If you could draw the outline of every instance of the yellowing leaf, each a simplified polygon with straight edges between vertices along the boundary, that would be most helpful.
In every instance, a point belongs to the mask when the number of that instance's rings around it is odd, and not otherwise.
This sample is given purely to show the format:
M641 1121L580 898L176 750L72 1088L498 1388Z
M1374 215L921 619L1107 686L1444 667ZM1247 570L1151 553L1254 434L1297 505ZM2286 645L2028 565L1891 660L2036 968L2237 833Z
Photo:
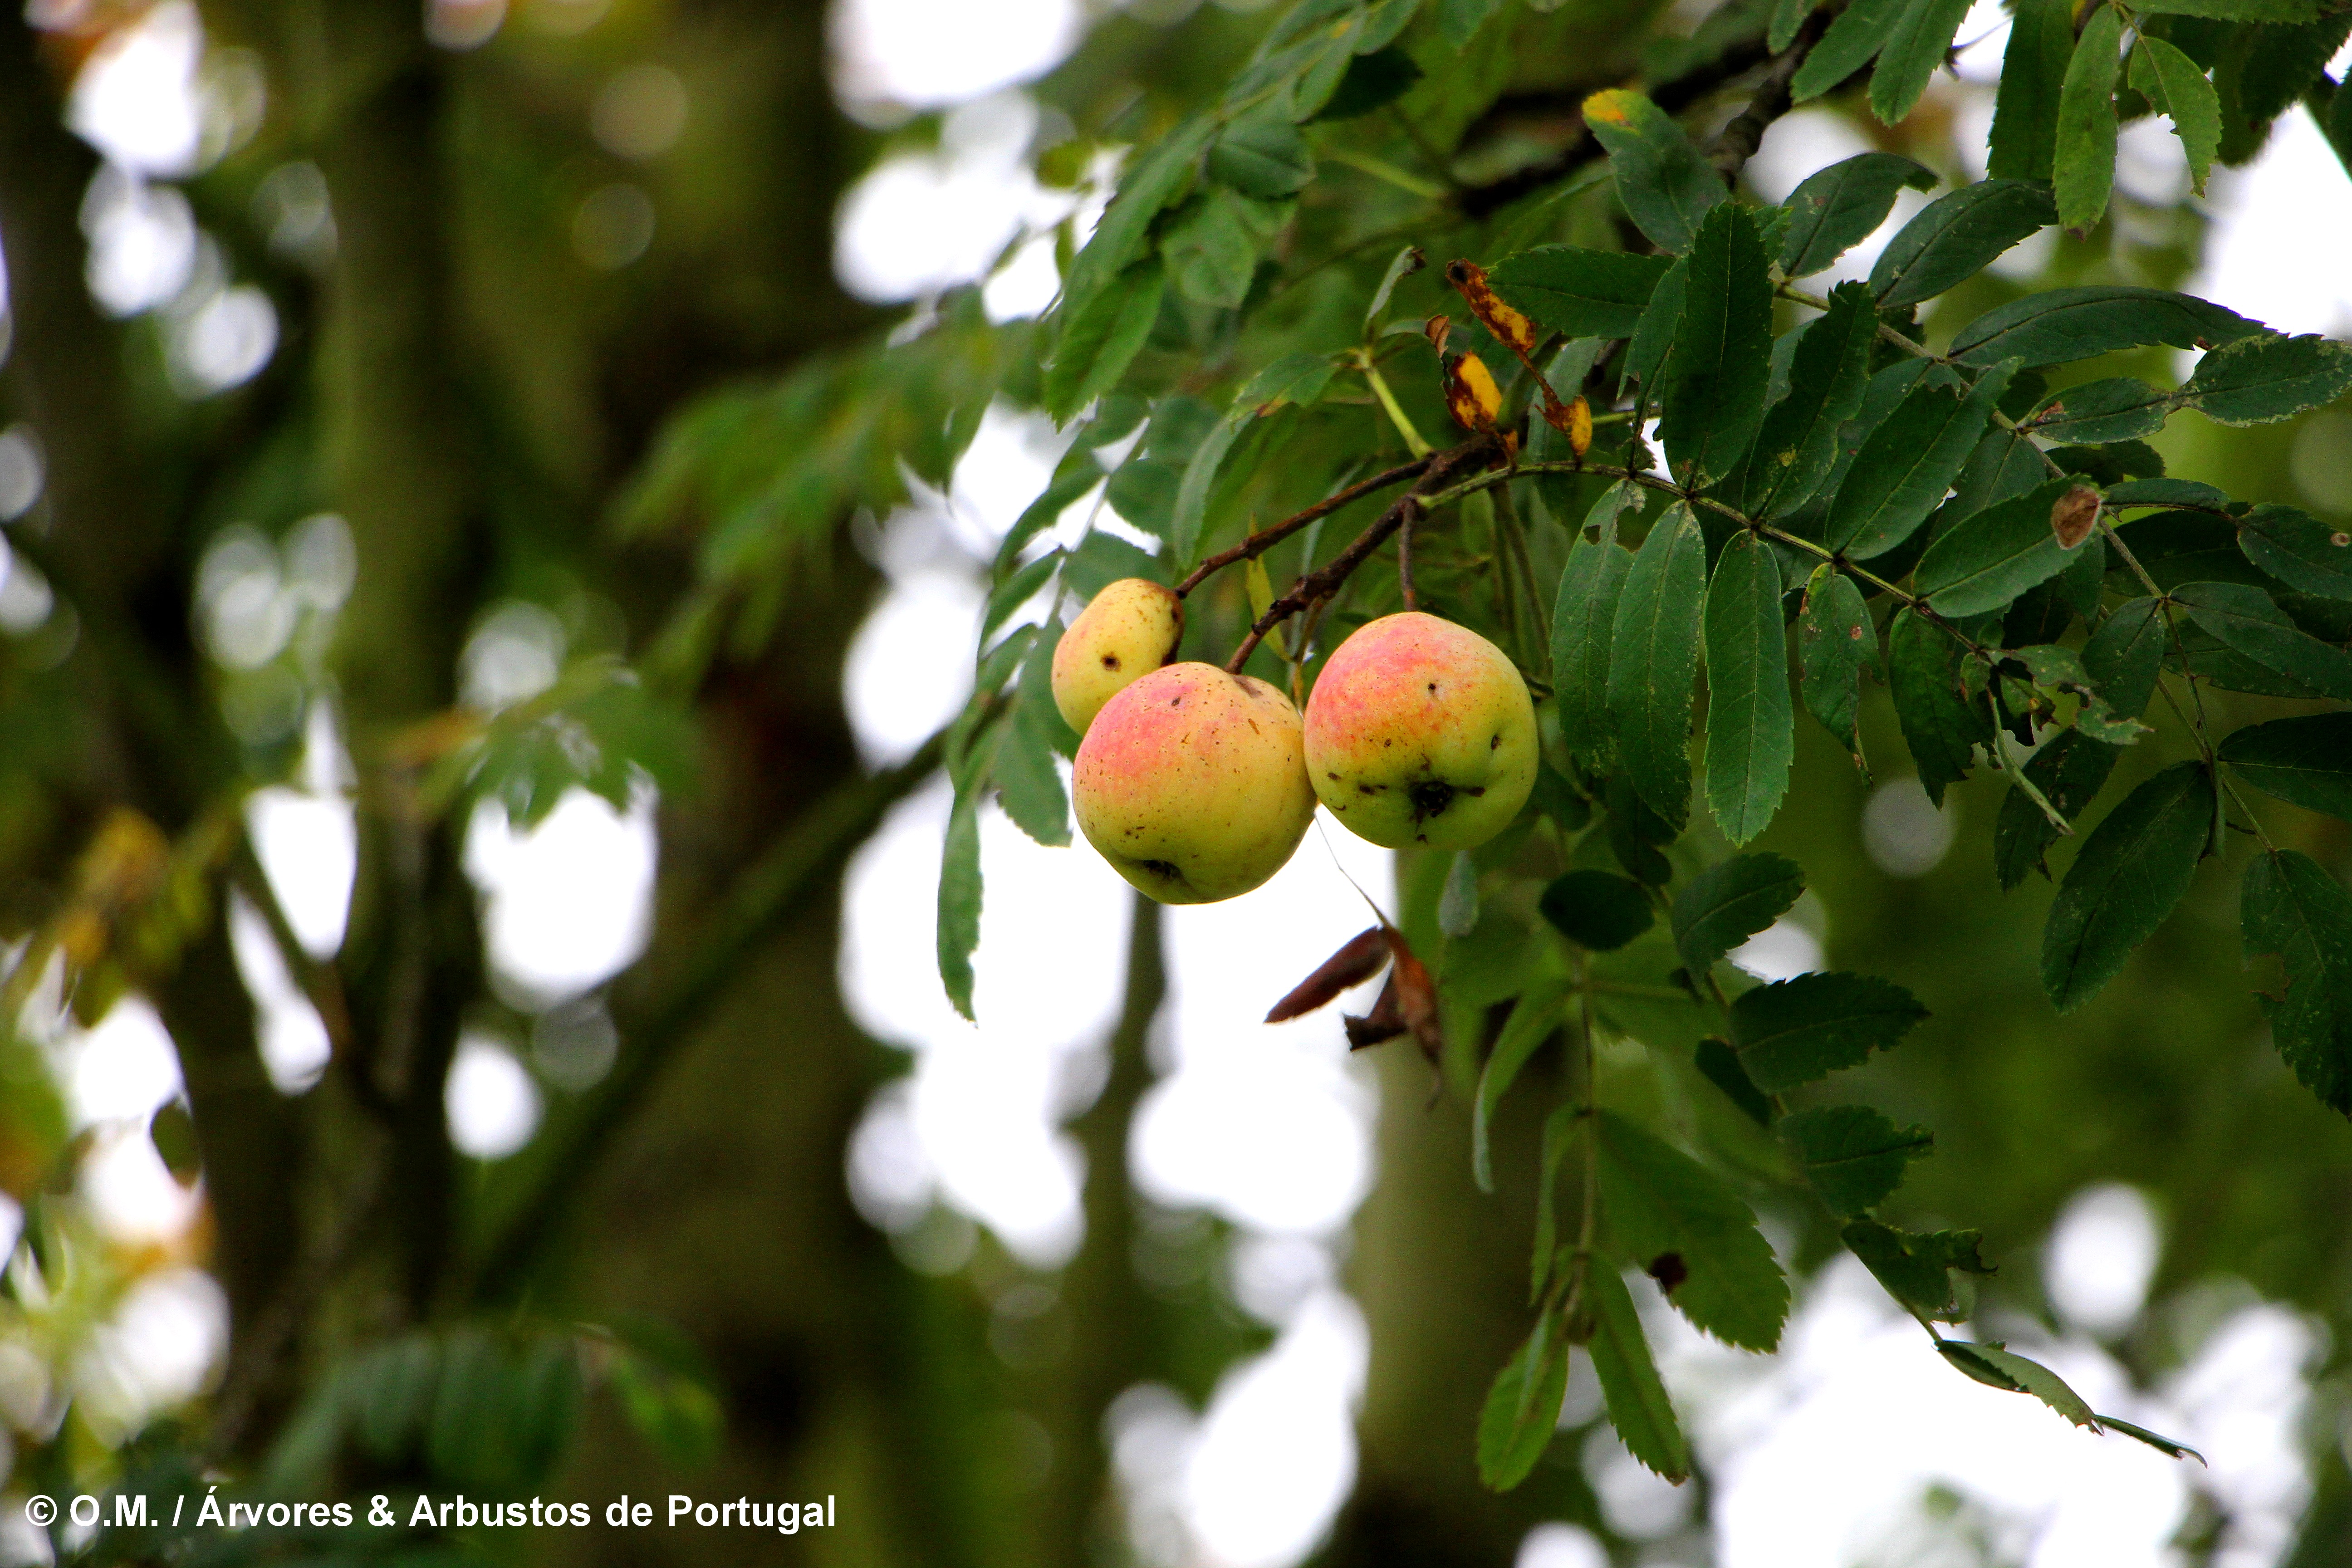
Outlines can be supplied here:
M1501 405L1500 391L1489 370L1475 353L1450 357L1445 363L1445 395L1450 413L1464 428L1475 432L1492 431Z

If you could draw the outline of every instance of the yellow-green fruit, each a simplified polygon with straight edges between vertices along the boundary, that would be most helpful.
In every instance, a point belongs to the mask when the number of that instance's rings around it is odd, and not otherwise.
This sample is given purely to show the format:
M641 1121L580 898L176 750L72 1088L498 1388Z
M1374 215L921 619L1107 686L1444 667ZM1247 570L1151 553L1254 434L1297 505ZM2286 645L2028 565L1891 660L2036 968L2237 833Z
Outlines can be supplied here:
M1113 582L1100 591L1064 633L1055 648L1051 675L1052 689L1058 710L1072 729L1082 736L1106 703L1139 678L1166 665L1175 655L1183 628L1183 602L1167 586L1145 579L1130 578Z
M1426 614L1410 612L1383 617L1361 627L1331 654L1309 697L1303 723L1307 759L1314 792L1357 835L1381 846L1465 849L1490 839L1517 816L1531 792L1538 756L1532 700L1517 669L1499 647L1467 628Z
M1300 715L1286 695L1266 682L1198 662L1184 662L1145 674L1103 705L1077 750L1071 785L1077 822L1089 842L1128 881L1162 903L1204 903L1230 898L1259 887L1290 858L1311 822L1317 800L1306 776Z

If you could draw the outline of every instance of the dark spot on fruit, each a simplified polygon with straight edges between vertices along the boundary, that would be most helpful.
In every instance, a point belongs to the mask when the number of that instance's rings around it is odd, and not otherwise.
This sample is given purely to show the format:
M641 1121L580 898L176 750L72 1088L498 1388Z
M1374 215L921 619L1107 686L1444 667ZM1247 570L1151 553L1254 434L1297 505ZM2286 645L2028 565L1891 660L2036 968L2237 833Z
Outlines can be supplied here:
M1490 751L1499 748L1501 737L1498 733L1490 738Z
M1670 1251L1660 1255L1647 1265L1646 1272L1669 1294L1688 1278L1687 1267L1678 1253Z
M1409 786L1407 793L1418 818L1423 820L1440 815L1446 809L1456 792L1454 786L1436 780L1425 780Z
M1174 707L1181 705L1181 697L1177 698L1171 698L1170 706Z
M1360 783L1358 786L1360 794L1372 795L1381 793L1384 786Z
M1475 798L1483 797L1485 791L1485 786L1474 786L1465 788L1464 792Z
M1336 782L1341 777L1336 773L1327 773L1327 777L1330 780Z
M1120 668L1120 661L1115 654L1105 654L1100 660L1104 669L1116 670Z
M1437 683L1428 683L1426 689L1432 696L1435 695L1438 689Z
M1138 862L1139 868L1155 877L1167 880L1180 880L1181 877L1180 869L1171 863L1164 860L1150 859Z

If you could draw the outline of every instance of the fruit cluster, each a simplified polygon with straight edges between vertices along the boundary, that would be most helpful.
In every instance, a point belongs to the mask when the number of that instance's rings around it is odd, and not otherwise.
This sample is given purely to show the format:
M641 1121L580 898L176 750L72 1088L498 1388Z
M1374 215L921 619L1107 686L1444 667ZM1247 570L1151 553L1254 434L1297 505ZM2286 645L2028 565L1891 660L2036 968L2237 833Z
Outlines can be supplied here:
M1517 816L1534 786L1538 742L1532 700L1518 670L1497 647L1466 627L1413 610L1367 623L1330 655L1302 713L1279 689L1202 662L1173 662L1183 628L1182 601L1168 587L1138 578L1108 585L1064 633L1053 658L1053 693L1063 716L1082 737L1072 777L1076 820L1088 840L1129 882L1161 903L1215 902L1258 888L1286 862L1303 838L1318 800L1359 837L1386 847L1470 848L1492 837Z

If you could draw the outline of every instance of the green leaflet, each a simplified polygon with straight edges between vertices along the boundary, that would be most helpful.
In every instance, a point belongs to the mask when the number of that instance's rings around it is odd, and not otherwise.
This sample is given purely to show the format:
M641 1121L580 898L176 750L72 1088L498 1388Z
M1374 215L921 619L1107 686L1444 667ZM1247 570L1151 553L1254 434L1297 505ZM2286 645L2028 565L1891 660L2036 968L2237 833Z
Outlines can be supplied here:
M1973 1230L1948 1230L1925 1234L1906 1232L1869 1219L1856 1219L1843 1228L1841 1238L1893 1297L1923 1317L1940 1321L1963 1321L1969 1315L1962 1293L1954 1287L1953 1271L1977 1275L1993 1271L1979 1258L1980 1234Z
M1874 152L1854 155L1814 173L1799 184L1783 205L1790 219L1778 258L1784 274L1794 279L1829 268L1844 252L1874 232L1886 217L1899 191L1906 187L1927 191L1937 182L1933 173L1911 159L1890 153Z
M1826 542L1851 559L1866 560L1893 549L1909 537L1943 500L1976 447L2010 376L2008 369L1989 370L1965 397L1923 380L1863 444L1830 506Z
M1970 277L2022 239L2055 220L2056 210L2047 189L2021 180L1993 179L1961 187L1931 203L1901 228L1874 263L1870 289L1884 308L1896 309L1931 299Z
M2096 381L2071 387L2044 403L2022 426L2055 442L2096 443L2130 439L2153 434L2162 427L2168 416L2184 399L2133 377L2120 377Z
M1608 1417L1630 1453L1646 1467L1673 1482L1681 1483L1689 1475L1688 1447L1654 1363L1631 1294L1617 1271L1601 1259L1589 1263L1583 1288L1593 1310L1594 1334L1589 1348L1603 1392Z
M1786 49L1815 6L1812 0L1775 0L1767 33L1768 48L1776 55Z
M1548 884L1538 900L1538 909L1549 923L1572 941L1592 952L1610 952L1625 946L1654 926L1655 917L1649 898L1639 882L1609 871L1587 868L1570 871Z
M2157 682L2168 634L2158 600L2143 597L2116 607L2085 642L2082 654L2083 663L2111 710L2125 718L2136 718L2144 710Z
M2322 521L2289 506L2257 506L2241 523L2238 533L2239 547L2250 562L2269 575L2304 593L2341 600L2352 600L2352 530Z
M1829 311L1804 329L1790 363L1788 394L1766 411L1750 456L1745 489L1745 503L1753 515L1769 520L1791 513L1813 496L1835 462L1839 430L1858 413L1868 384L1869 357L1876 337L1877 318L1867 291L1860 283L1847 281L1831 291Z
M2223 20L2278 24L2307 24L2317 20L2321 13L2317 0L2145 0L2135 8L2154 15L2179 15Z
M1481 1480L1494 1490L1509 1490L1525 1479L1550 1442L1565 1395L1570 1349L1549 1313L1496 1376L1482 1409L1476 1434L1476 1458Z
M1783 1117L1777 1131L1830 1210L1840 1216L1859 1216L1874 1209L1902 1184L1908 1163L1933 1152L1933 1136L1923 1127L1900 1128L1875 1110L1857 1104L1806 1109Z
M2129 83L2147 100L2152 109L2170 119L2189 163L2194 192L2202 195L2221 141L2221 109L2218 94L2199 66L2172 43L2142 32L2130 57Z
M1955 337L1950 353L1961 363L1984 366L2014 356L2027 368L2068 363L2122 349L2162 344L2179 348L2196 348L2200 341L2222 344L2262 332L2263 327L2211 302L2168 290L2125 285L2088 285L2041 290L1990 310L1964 326Z
M2243 584L2205 582L2186 584L2172 597L2188 607L2195 624L2228 647L2312 695L2352 700L2352 653L2303 632L2263 589Z
M1728 474L1751 445L1762 419L1771 347L1772 286L1768 270L1768 256L1751 212L1737 203L1724 203L1706 213L1688 257L1682 316L1666 365L1660 438L1685 484L1702 485Z
M1599 531L1596 542L1579 529L1563 570L1552 616L1551 652L1554 690L1562 742L1579 763L1598 776L1612 771L1615 747L1608 704L1612 642L1621 594L1634 556L1616 543L1616 521L1622 510L1641 504L1640 488L1623 480L1604 492L1586 521Z
M981 637L983 644L1015 612L1027 603L1050 581L1066 558L1059 548L1052 550L1021 567L992 589L983 615Z
M1918 769L1919 781L1931 801L1940 806L1945 787L1964 779L1973 760L1973 745L1992 741L1991 719L1981 697L1965 694L1960 680L1963 649L1946 631L1906 608L1895 615L1888 636L1888 674L1899 725Z
M2222 740L2217 754L2248 783L2278 799L2346 821L2352 821L2352 713L2334 712L2288 718L2240 728Z
M1226 128L1210 152L1206 167L1211 177L1252 197L1269 200L1294 195L1313 179L1316 162L1303 134L1286 117L1260 112L1234 121Z
M1948 528L1933 541L1914 572L1915 588L1938 615L1960 619L2004 607L2021 594L2063 571L2078 552L2063 548L2052 527L2053 508L2079 484L2063 477L2049 480L2029 492L1999 503Z
M2279 1050L2297 1077L2321 1101L2340 1113L2352 1117L2352 897L2310 857L2292 850L2264 852L2250 862L2242 889L2242 921L2246 956L2276 953L2283 959L2287 981L2284 996L2261 998Z
M2198 507L2228 512L2243 511L2244 508L2213 487L2192 481L2159 478L2133 480L2108 489L2108 504L2111 511L2131 507Z
M938 894L937 953L941 981L958 1013L969 1021L974 1018L972 994L974 977L971 959L979 942L982 890L976 800L960 790L949 818Z
M1493 1114L1522 1068L1561 1023L1571 987L1565 978L1547 976L1537 979L1521 994L1482 1071L1474 1107L1473 1146L1473 1173L1482 1192L1495 1191L1488 1136Z
M1997 179L2047 182L2052 178L2060 90L2074 43L2072 0L2021 0L2002 62L1990 138L1989 173Z
M2095 1431L2102 1430L2089 1405L2055 1373L2036 1363L2007 1352L2000 1344L1939 1340L1936 1347L1948 1362L1975 1380L1996 1388L2031 1394L2074 1424Z
M2070 868L2050 912L2042 943L2042 976L2045 990L2060 1012L2071 1012L2091 999L2121 969L2129 952L2160 926L2187 888L2212 832L2215 805L2213 778L2200 763L2180 763L2142 783L2114 809L2089 837Z
M2105 784L2121 753L2118 748L2071 727L2050 738L2026 764L2023 775L2073 824ZM2004 797L1995 828L1994 856L1997 877L2004 890L2016 887L2032 869L2044 868L2043 857L2060 834L2042 811L2021 789L2012 787Z
M1769 1097L1864 1062L1872 1049L1888 1049L1927 1014L1906 988L1881 978L1846 973L1817 973L1750 989L1734 999L1730 1010L1732 1045L1756 1089Z
M1557 1241L1557 1191L1561 1168L1583 1125L1577 1105L1564 1104L1554 1109L1544 1121L1540 1141L1541 1147L1529 1298L1530 1305L1541 1303L1555 1263L1565 1265Z
M1573 337L1625 338L1636 331L1643 310L1673 264L1668 258L1555 245L1536 247L1505 258L1489 270L1489 281L1503 299L1540 325Z
M2063 78L2059 101L2053 173L2060 224L2079 235L2085 233L2104 216L2111 190L2118 127L2114 95L2120 67L2121 18L2112 5L2096 4L2082 28Z
M1748 1208L1718 1176L1682 1152L1612 1111L1600 1110L1593 1125L1602 1215L1608 1235L1622 1255L1656 1279L1669 1300L1697 1328L1739 1348L1766 1352L1775 1348L1788 1310L1788 1289L1781 1271Z
M1691 248L1706 214L1729 198L1729 189L1677 124L1644 95L1626 89L1609 89L1588 97L1583 107L1586 123L1607 151L1621 202L1637 227L1664 252L1679 256Z
M1437 12L1439 30L1447 42L1457 49L1465 47L1501 6L1502 0L1438 0Z
M1694 1063L1697 1069L1759 1127L1769 1127L1774 1113L1770 1102L1756 1089L1727 1041L1713 1037L1701 1039L1695 1050Z
M1894 125L1906 117L1916 104L1936 70L1944 61L1971 0L1908 0L1885 45L1873 73L1869 97L1873 112L1884 124Z
M1986 433L1955 482L1953 498L1946 505L1952 517L1966 517L1996 502L2033 489L2048 473L2040 448L2027 437L1997 426Z
M1687 503L1678 503L1658 520L1630 566L1614 617L1608 682L1608 707L1624 770L1643 801L1677 831L1687 816L1690 781L1688 750L1695 671L1706 575L1704 538Z
M1073 261L1066 279L1064 309L1074 318L1087 313L1097 296L1108 290L1126 292L1131 285L1119 279L1130 263L1145 252L1151 223L1161 210L1181 201L1192 184L1196 162L1217 131L1215 120L1203 116L1181 124L1140 157L1124 177L1085 247Z
M1226 309L1237 308L1246 296L1255 270L1259 247L1259 216L1248 209L1248 199L1227 186L1215 186L1182 209L1161 236L1160 247L1170 280L1182 295L1202 304Z
M1795 746L1778 558L1772 548L1754 533L1741 530L1724 545L1707 590L1703 617L1709 694L1706 725L1706 791L1710 810L1733 845L1748 843L1769 824L1786 791Z
M1185 467L1177 494L1169 532L1170 555L1180 568L1189 568L1199 556L1207 507L1221 466L1245 426L1248 415L1227 418L1212 427Z
M1679 258L1660 280L1626 349L1620 387L1627 381L1639 384L1643 404L1654 406L1660 372L1673 345L1684 306L1687 258Z
M2263 332L2224 344L2204 355L2182 394L2182 400L2219 424L2240 426L2273 422L2332 402L2352 387L2352 347L2318 336L2287 336Z
M1066 303L1059 338L1042 374L1046 412L1063 423L1115 385L1142 344L1160 310L1166 278L1159 259L1148 258L1118 279L1118 287L1097 291L1072 311Z
M1875 662L1876 640L1869 615L1857 585L1825 562L1810 579L1799 621L1801 691L1806 710L1843 745L1864 771L1857 722L1862 673Z
M1830 26L1791 79L1790 90L1794 101L1801 103L1832 90L1868 62L1882 49L1902 18L1906 0L1854 0Z
M1785 858L1767 852L1734 855L1706 868L1687 883L1674 899L1669 920L1677 951L1693 976L1704 976L1724 955L1768 928L1796 901L1805 888L1801 868Z

